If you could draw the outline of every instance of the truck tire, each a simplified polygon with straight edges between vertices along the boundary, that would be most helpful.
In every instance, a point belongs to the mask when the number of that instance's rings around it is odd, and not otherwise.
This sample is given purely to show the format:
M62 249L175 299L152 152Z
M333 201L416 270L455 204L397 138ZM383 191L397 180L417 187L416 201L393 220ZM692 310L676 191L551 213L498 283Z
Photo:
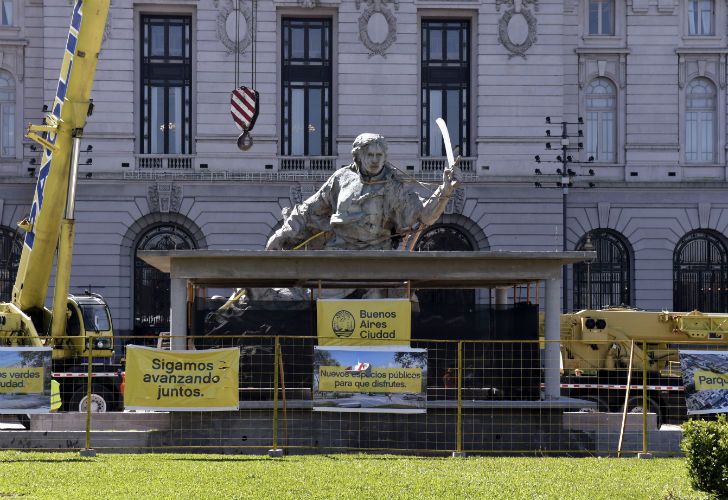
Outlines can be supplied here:
M91 411L101 413L111 411L113 405L108 395L112 393L104 386L95 384L92 386L91 399ZM87 392L85 388L80 388L73 393L71 400L70 411L87 412Z
M609 408L606 402L606 400L599 396L593 395L588 395L586 396L579 396L578 399L581 399L594 402L597 406L594 408L582 408L579 410L580 412L595 413L608 412Z
M658 429L662 424L662 413L659 405L654 399L647 397L647 413L655 413L657 422ZM643 409L642 396L632 396L628 401L628 413L642 413Z

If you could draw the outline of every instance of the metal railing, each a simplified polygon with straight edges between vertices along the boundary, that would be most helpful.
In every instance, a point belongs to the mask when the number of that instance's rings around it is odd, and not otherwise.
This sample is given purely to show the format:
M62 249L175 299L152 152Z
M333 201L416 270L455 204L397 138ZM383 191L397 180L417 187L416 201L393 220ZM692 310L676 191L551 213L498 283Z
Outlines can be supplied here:
M190 155L136 155L136 169L149 170L192 170L194 166L194 156Z
M336 168L336 157L325 157L307 156L305 157L283 157L279 158L279 170L283 172L294 171L329 172L333 172Z
M421 172L429 172L442 171L447 165L447 158L427 157L423 157L421 160ZM476 158L469 157L467 158L461 158L460 165L461 172L475 172L475 166Z

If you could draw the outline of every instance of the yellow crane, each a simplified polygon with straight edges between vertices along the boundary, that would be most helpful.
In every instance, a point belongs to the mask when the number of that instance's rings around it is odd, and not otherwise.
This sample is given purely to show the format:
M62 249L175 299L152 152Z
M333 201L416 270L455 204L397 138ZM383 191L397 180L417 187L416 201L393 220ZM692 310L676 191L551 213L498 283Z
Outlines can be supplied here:
M682 346L699 345L707 349L712 345L728 347L728 314L693 312L646 311L623 307L612 307L600 310L585 310L561 315L561 351L563 370L561 385L563 395L595 401L601 411L621 411L628 377L630 354L633 342L631 397L628 407L636 410L642 407L642 377L646 374L647 404L650 411L656 413L661 421L681 421L685 416L684 391L678 357L678 347Z
M10 303L0 303L0 346L49 345L53 346L53 377L60 382L64 409L84 409L86 404L85 380L78 375L86 372L89 362L97 358L111 358L113 354L113 331L108 307L101 296L89 293L82 296L69 295L75 225L74 217L76 184L80 146L84 128L94 106L90 97L110 4L110 0L75 0L56 92L53 102L41 125L29 125L26 136L40 145L43 152L29 216L18 224L25 232L23 248ZM110 363L102 363L99 369L92 361L94 381L91 403L96 410L104 411L118 402L116 379L120 379ZM46 308L45 303L55 255L56 259L56 276L52 311Z

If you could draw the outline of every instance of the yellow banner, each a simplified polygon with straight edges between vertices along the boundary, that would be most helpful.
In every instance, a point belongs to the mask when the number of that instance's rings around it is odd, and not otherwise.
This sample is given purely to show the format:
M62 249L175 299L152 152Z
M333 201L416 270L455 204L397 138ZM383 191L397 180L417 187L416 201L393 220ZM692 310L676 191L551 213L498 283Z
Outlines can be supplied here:
M701 370L696 370L694 373L695 390L713 390L728 389L728 374Z
M322 299L317 301L318 345L323 346L346 346L379 345L394 346L409 345L411 333L411 302L407 299L355 300L326 300Z
M0 393L4 394L13 393L22 393L26 394L33 393L44 393L44 368L30 368L2 367L0 370Z
M422 368L373 368L366 372L357 372L347 371L341 367L329 366L321 366L319 370L319 392L401 393L419 393L423 391L422 380Z
M238 372L240 350L236 348L195 351L170 351L138 346L128 346L126 361L126 385L124 397L125 409L144 409L174 411L217 410L235 410L239 409Z

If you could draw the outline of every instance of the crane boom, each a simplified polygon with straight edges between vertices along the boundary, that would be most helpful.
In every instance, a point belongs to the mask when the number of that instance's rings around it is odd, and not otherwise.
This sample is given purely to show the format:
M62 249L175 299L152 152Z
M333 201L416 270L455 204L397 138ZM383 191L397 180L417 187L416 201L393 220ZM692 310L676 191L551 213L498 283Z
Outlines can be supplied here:
M58 244L60 228L66 206L73 139L80 137L91 109L90 95L110 4L110 0L76 0L74 6L62 64L56 92L50 113L45 117L43 125L29 125L27 136L40 144L44 148L29 218L18 224L26 233L23 248L12 296L12 301L22 312L44 307L55 251ZM70 269L59 269L56 274L70 273Z

